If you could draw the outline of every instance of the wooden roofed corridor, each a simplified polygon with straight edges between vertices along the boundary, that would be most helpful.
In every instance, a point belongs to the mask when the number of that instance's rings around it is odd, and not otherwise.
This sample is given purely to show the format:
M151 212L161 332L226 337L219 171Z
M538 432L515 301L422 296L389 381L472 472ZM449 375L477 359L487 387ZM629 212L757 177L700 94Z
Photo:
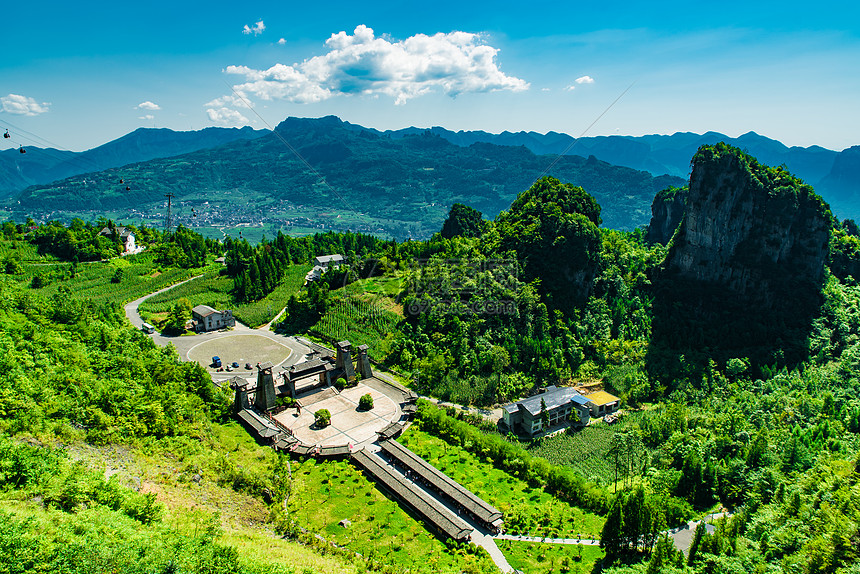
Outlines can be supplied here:
M377 449L364 448L351 454L351 461L415 513L428 525L444 536L460 541L471 541L487 550L497 567L503 572L514 572L512 568L496 545L493 536L498 532L502 522L502 513L393 439L386 440L381 437Z

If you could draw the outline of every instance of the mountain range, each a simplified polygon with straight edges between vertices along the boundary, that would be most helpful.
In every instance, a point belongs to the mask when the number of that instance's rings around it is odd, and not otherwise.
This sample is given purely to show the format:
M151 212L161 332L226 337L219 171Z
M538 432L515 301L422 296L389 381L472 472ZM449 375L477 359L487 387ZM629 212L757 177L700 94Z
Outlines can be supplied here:
M859 218L860 145L838 152L820 147L791 147L751 132L734 139L720 133L629 136L572 137L561 133L451 131L440 127L380 131L329 117L315 119L288 118L272 132L262 130L213 128L189 132L142 128L102 146L80 153L29 148L26 155L10 149L0 154L0 196L24 192L17 199L21 209L38 210L50 205L54 210L93 211L153 205L168 191L189 202L201 201L210 193L239 193L246 203L271 204L274 200L313 209L346 209L388 222L387 227L399 228L404 221L413 224L410 233L424 236L438 229L446 210L454 201L470 204L491 217L507 207L512 199L543 173L581 185L596 197L603 208L603 226L626 229L648 224L650 201L661 188L685 183L693 154L702 145L722 141L743 149L767 165L783 165L814 187L832 206L837 216ZM114 183L124 176L135 183L126 193Z

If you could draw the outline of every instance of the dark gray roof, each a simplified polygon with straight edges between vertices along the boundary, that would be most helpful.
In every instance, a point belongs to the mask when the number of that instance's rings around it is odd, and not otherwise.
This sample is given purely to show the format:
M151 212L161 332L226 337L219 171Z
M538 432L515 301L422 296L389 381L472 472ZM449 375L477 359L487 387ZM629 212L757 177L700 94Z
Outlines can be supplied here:
M338 446L325 446L320 448L318 453L321 458L330 457L345 456L351 453L350 449L348 445L342 445Z
M369 454L363 449L352 454L351 459L355 464L362 468L423 518L432 524L445 535L456 540L465 540L473 530L465 522L437 509L435 500L427 493L398 473L393 471L376 455Z
M275 448L281 450L288 450L295 445L297 445L300 441L293 436L289 435L284 435L279 437L275 444Z
M197 305L192 309L192 313L200 316L205 317L218 312L217 310L207 305Z
M335 369L328 357L319 357L294 365L289 368L289 376L291 380Z
M395 440L389 440L381 443L382 450L399 463L417 474L435 489L479 519L483 523L497 527L501 524L503 516L501 512L428 463L409 449Z
M509 413L514 413L521 408L527 411L534 416L539 415L541 410L541 400L545 402L547 410L552 410L568 403L576 397L582 397L582 395L572 387L561 387L549 386L545 392L502 407ZM584 404L579 399L575 399L578 404Z
M258 365L258 369L261 370L271 369L273 368L273 364L271 362L267 361Z
M238 417L247 424L262 438L268 438L279 435L281 432L274 423L269 422L253 411L249 409L243 409L238 413Z
M316 445L307 445L303 443L299 443L293 448L291 452L301 455L309 455L312 451L316 449Z
M382 440L387 440L392 438L396 436L402 432L403 426L397 423L391 423L379 431L376 432Z

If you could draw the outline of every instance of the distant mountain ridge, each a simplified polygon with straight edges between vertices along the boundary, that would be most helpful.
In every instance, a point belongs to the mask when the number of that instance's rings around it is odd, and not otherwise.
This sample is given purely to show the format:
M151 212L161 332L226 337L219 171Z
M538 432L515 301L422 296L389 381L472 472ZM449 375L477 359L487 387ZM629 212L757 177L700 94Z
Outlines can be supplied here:
M318 119L288 118L267 135L172 157L139 162L101 172L75 176L46 185L31 186L17 196L20 210L39 211L52 218L58 212L138 210L158 211L167 191L175 194L177 203L200 208L206 203L218 203L218 213L228 218L240 207L253 210L254 221L276 217L289 218L298 209L314 211L313 221L337 209L350 218L368 217L384 222L385 233L406 237L426 237L439 230L451 204L458 202L473 206L491 218L508 207L513 199L545 173L583 187L601 203L604 226L626 230L648 223L651 200L660 189L685 182L674 176L654 176L642 171L611 165L595 158L540 156L522 146L514 147L477 142L464 149L432 133L405 134L399 138L355 126L332 116ZM270 215L273 208L283 210L280 216ZM198 222L210 218L202 210Z
M83 152L74 152L49 148L26 146L27 154L20 154L17 149L3 150L0 154L0 198L13 195L31 185L40 185L81 174L101 171L133 163L174 156L199 150L215 147L238 140L254 139L270 132L266 130L255 130L249 127L237 128L210 127L200 130L176 131L165 128L140 128L106 144Z
M513 146L524 146L537 154L560 154L567 150L567 155L592 156L608 163L648 172L656 176L666 174L688 179L690 172L690 160L700 146L723 142L746 151L763 163L772 166L785 165L792 173L811 185L828 200L838 216L857 218L860 214L860 145L838 152L818 146L802 147L791 147L751 131L736 138L712 131L701 134L678 132L672 135L612 136L583 137L574 143L575 138L566 134L551 131L545 134L534 132L505 132L494 134L482 131L453 131L440 127L433 127L428 131L464 148L477 142ZM413 128L380 132L395 138L428 130Z

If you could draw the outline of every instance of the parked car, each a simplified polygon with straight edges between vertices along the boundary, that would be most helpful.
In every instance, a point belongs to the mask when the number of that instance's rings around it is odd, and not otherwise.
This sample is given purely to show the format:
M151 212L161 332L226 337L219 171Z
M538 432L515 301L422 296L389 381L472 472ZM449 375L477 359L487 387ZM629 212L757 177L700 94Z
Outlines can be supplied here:
M250 370L252 367L250 363L246 363L245 365L245 369Z
M232 367L235 368L239 368L239 363L234 361L232 364Z
M212 366L216 368L219 368L223 365L219 356L213 356L212 359Z

